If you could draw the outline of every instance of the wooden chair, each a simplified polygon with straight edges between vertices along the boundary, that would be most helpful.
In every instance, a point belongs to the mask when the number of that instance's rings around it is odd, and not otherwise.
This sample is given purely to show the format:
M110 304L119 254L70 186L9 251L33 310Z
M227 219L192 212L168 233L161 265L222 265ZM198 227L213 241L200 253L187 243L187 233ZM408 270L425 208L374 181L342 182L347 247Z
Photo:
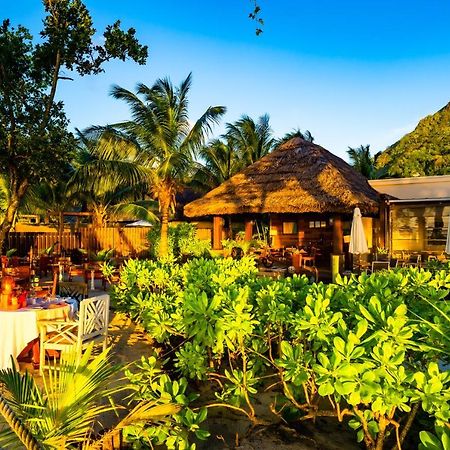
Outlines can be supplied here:
M69 281L73 281L74 276L75 277L79 277L83 278L84 282L87 283L88 281L88 277L86 267L83 265L71 265L69 268L68 273L68 277Z
M38 264L39 268L39 273L41 277L43 276L47 276L49 271L51 268L50 264L52 264L52 257L51 257L47 255L40 255Z
M101 269L99 264L94 264L96 265L89 265L87 269L86 270L86 281L90 287L93 278L95 284L95 280L101 280L101 282L103 290L106 290L106 280Z
M55 297L57 293L58 278L58 274L56 271L53 275L52 280L45 281L41 280L38 285L33 288L34 292L33 296L38 297L46 297L48 296Z
M83 349L92 343L95 345L102 345L104 351L106 350L107 344L109 317L109 306L110 302L109 295L105 294L100 296L95 297L84 300L80 305L79 318L75 321L39 321L40 337L40 371L42 375L44 368L48 368L45 358L47 350L54 351L76 351L78 361L81 357Z
M59 282L58 287L58 294L62 297L70 297L76 299L79 305L83 300L87 298L88 294L88 287L87 283L81 282Z
M405 266L410 267L421 267L421 255L410 255L407 262L406 261Z

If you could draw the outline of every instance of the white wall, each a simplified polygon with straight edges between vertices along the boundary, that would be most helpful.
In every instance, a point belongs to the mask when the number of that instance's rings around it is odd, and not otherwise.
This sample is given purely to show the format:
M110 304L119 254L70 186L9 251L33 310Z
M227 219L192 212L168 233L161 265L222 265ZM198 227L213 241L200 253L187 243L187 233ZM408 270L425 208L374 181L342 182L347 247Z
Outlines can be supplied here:
M450 175L445 175L443 176L417 177L411 178L391 179L373 180L369 180L369 184L375 189L382 194L387 194L400 199L431 199L450 198Z

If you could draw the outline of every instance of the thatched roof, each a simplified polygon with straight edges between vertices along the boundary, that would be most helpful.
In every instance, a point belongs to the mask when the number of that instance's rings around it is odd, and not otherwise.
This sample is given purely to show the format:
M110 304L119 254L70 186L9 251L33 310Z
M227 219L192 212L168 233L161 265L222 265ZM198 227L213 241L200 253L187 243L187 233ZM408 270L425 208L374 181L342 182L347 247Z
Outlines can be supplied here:
M375 214L378 210L379 194L368 183L365 177L356 171L348 164L322 147L299 138L294 138L248 167L202 197L186 205L184 209L185 215L189 217L197 217L209 215L221 215L265 213L351 213L355 207L359 207L363 214Z

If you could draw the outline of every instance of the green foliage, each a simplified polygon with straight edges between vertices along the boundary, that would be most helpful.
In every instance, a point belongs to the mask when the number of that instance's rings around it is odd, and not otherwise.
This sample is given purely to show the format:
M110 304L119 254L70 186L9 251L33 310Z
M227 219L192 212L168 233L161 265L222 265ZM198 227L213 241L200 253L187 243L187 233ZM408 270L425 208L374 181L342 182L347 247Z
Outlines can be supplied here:
M114 249L103 249L96 252L90 252L89 257L90 261L96 262L100 263L100 262L104 263L109 262L112 258L114 254Z
M450 272L442 270L434 272L411 268L337 279L336 284L310 284L304 276L276 280L256 277L255 262L249 256L237 261L230 258L209 260L194 259L181 266L158 262L131 262L122 272L121 282L113 292L120 308L137 318L161 346L161 350L168 356L174 371L198 382L213 382L217 402L206 406L231 408L244 414L255 424L260 423L253 406L258 395L269 383L282 389L271 409L283 417L288 413L302 420L334 415L340 422L349 415L349 424L368 449L383 448L385 439L394 436L401 441L399 430L421 409L440 425L447 423L450 417L450 372L443 370L435 361L445 363L448 356L448 340L442 338L449 332L450 305L448 299L450 288Z
M252 239L249 241L245 239L244 232L238 232L235 237L235 239L226 239L221 242L224 250L229 254L231 254L233 249L237 248L242 249L244 254L248 254L251 250L255 250L263 247L267 245L264 241L257 239Z
M368 179L376 179L385 177L387 173L386 169L382 168L377 169L377 165L376 165L379 154L372 156L370 150L370 145L361 145L356 148L349 147L347 151L351 164L354 168Z
M436 435L429 432L424 431L420 432L420 439L421 443L419 445L418 450L450 450L450 429L448 428L436 427Z
M95 29L89 12L81 0L63 0L57 1L43 0L45 12L39 43L34 42L30 32L22 26L12 27L9 20L4 20L0 27L0 119L0 172L5 174L7 198L0 229L0 247L13 222L20 204L31 185L43 182L57 182L66 170L68 164L74 155L75 141L72 133L68 131L68 122L61 101L55 101L58 85L61 80L70 78L62 75L63 70L69 74L76 71L80 76L102 73L104 63L112 59L131 59L143 65L147 57L147 47L140 45L135 36L135 30L131 28L127 31L121 30L119 21L107 27L103 35L103 45L94 42Z
M9 422L10 428L3 429L0 433L0 442L3 448L18 448L18 444L24 444L23 438L26 433L31 437L36 446L27 448L53 449L70 448L79 448L81 444L85 450L101 448L112 436L114 432L134 423L144 423L148 425L155 422L169 426L168 416L175 414L180 410L179 406L172 401L159 402L143 398L112 430L105 433L98 439L95 438L95 430L100 416L109 411L117 411L116 407L111 397L124 389L120 386L112 387L111 381L120 368L113 364L108 349L93 358L91 345L79 361L75 353L63 353L59 367L50 369L49 377L45 377L42 388L29 373L21 374L14 368L0 371L0 382L2 386L2 393L0 397L0 413L6 418L12 411L15 421Z
M193 435L200 440L206 440L210 433L200 428L200 424L206 419L207 411L204 407L195 411L188 406L199 396L189 392L186 378L174 380L161 368L155 355L148 358L142 357L141 361L135 364L137 371L127 370L126 374L134 389L133 400L140 401L148 401L161 405L172 404L178 406L178 411L173 417L173 422L162 423L157 426L148 427L143 423L130 426L125 429L125 437L126 441L133 444L133 448L153 448L153 445L165 445L168 449L187 450L195 450L196 446L189 443L189 436Z
M414 130L386 149L379 157L377 161L377 167L387 167L389 176L398 177L427 176L436 175L444 175L450 173L450 130L449 126L450 120L450 104L447 105L434 114L426 117L422 119Z
M204 144L214 125L218 123L226 108L219 106L210 106L193 125L189 122L188 107L188 96L193 76L189 74L178 87L174 86L168 78L158 80L150 87L139 83L135 93L118 86L113 87L111 94L114 98L126 102L131 111L131 119L112 126L93 126L87 132L87 136L94 140L102 140L104 144L96 149L96 157L83 167L85 177L98 178L100 184L120 182L125 185L144 185L158 203L161 226L159 256L168 257L168 228L169 216L176 204L176 194L181 191L193 177L196 166L195 157L198 151Z
M169 246L169 250L168 257L177 260L183 259L187 257L209 257L211 246L209 241L198 239L195 225L188 223L181 223L174 226L169 226L168 240ZM157 258L159 254L160 232L160 226L159 225L152 227L148 234L148 238L150 242L150 250L152 257Z
M246 115L234 122L226 124L227 132L218 139L214 139L200 149L199 156L200 161L192 181L193 186L208 191L224 182L254 162L272 151L281 141L275 140L269 122L269 116L265 114L256 120Z
M17 249L16 248L12 248L10 249L5 252L5 256L9 258L10 257L14 255L17 251Z

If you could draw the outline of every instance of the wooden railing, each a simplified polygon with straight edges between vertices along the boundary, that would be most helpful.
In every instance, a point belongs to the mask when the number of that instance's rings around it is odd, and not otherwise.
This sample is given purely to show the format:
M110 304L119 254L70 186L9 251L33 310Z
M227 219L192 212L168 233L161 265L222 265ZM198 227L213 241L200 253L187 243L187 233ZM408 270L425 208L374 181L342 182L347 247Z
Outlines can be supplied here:
M147 252L149 248L148 236L149 229L133 227L126 228L114 227L106 228L82 228L78 231L74 232L65 231L61 236L57 233L39 232L9 232L7 248L17 248L17 256L25 256L29 252L31 247L33 247L33 251L39 253L61 240L60 244L63 249L67 251L72 249L81 248L91 252L95 252L102 249L107 249L114 248L116 256L138 256ZM54 250L59 251L59 244Z

